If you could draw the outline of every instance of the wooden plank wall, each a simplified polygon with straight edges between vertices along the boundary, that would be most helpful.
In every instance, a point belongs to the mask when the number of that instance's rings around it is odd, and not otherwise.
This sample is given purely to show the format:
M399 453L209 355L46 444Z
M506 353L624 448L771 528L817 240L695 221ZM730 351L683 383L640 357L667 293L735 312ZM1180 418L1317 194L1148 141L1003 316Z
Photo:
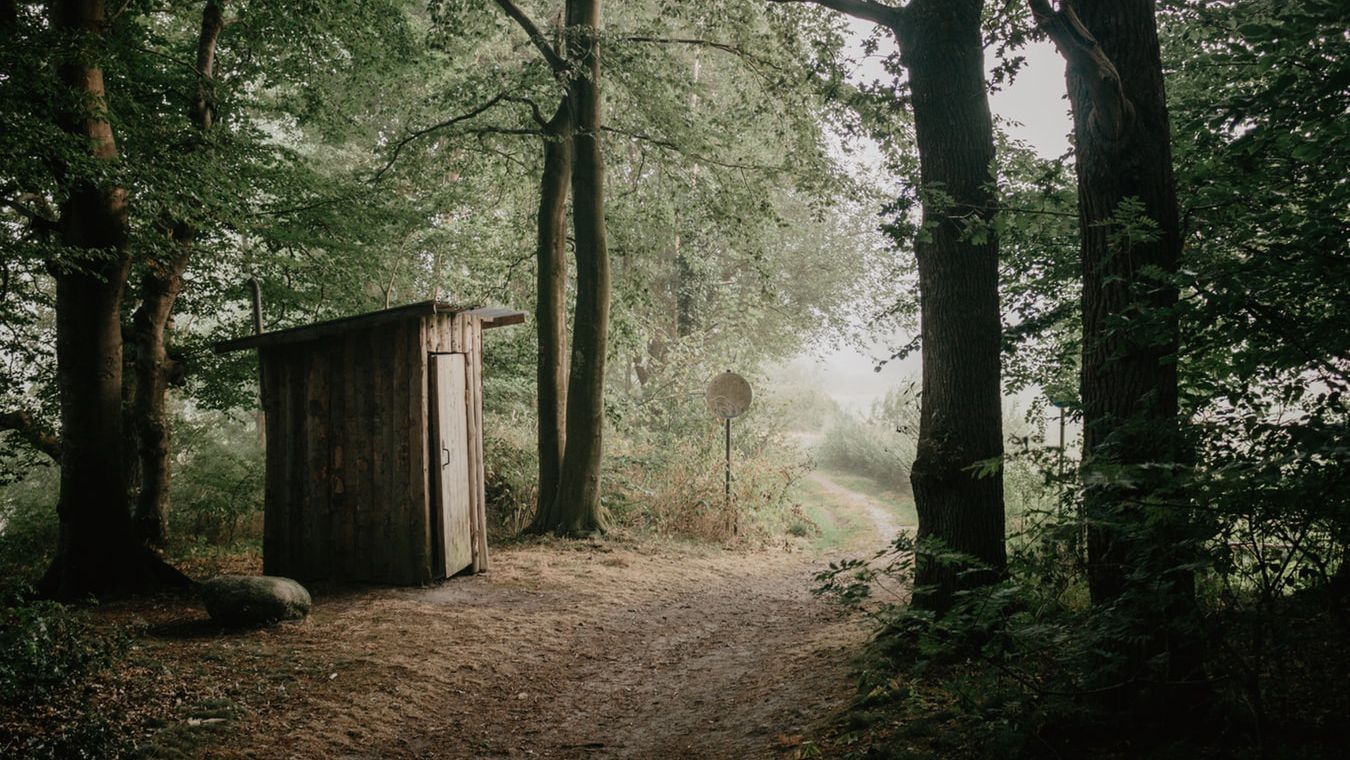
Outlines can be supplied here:
M266 459L266 505L264 529L264 572L307 580L327 578L401 584L422 583L433 578L427 459L427 378L422 319L414 318L315 341L261 350L269 435Z

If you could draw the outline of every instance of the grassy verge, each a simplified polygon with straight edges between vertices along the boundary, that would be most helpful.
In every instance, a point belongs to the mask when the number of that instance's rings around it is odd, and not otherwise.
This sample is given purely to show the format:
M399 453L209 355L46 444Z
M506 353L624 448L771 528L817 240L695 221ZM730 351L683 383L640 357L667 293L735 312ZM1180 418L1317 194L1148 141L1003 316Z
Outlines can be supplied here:
M810 518L818 530L812 541L813 547L823 552L842 551L867 551L879 548L892 537L877 535L875 520L862 499L868 499L889 511L898 524L909 526L917 524L912 497L895 491L866 476L850 474L827 468L817 468L818 475L854 493L855 497L845 497L837 490L829 487L816 478L802 479L800 497L803 512Z
M817 530L811 541L813 547L824 552L841 551L853 548L871 528L870 522L861 509L841 504L816 481L807 478L802 485L802 510L815 526Z
M901 491L863 475L828 470L823 473L840 485L871 498L889 509L901 525L916 526L918 520L913 498L908 492Z

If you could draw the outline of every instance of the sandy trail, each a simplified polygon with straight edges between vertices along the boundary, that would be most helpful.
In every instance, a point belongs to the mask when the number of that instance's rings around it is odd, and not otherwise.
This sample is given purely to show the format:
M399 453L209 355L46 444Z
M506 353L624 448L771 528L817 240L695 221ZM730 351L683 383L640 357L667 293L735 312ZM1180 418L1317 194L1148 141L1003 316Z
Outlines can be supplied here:
M827 496L839 503L855 505L863 510L873 524L876 536L881 539L875 542L880 546L891 540L903 527L891 509L871 496L852 490L832 479L826 474L818 470L812 472L808 477L822 489Z
M212 757L473 758L515 757L594 758L745 758L789 756L799 743L817 737L847 703L853 688L848 663L868 636L861 622L811 594L812 576L831 558L796 545L748 553L665 545L624 546L549 541L499 549L491 573L421 589L373 589L316 594L316 610L307 622L239 635L195 634L181 622L156 644L158 658L198 670L195 678L242 707L230 741L209 751ZM892 533L894 518L880 505L871 513L879 531L864 548L880 546ZM823 477L831 497L868 499Z

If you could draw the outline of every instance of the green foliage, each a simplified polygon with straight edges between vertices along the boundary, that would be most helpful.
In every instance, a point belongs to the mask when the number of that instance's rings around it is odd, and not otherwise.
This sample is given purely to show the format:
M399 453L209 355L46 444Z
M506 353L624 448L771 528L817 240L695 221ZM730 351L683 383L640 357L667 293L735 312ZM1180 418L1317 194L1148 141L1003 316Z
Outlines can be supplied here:
M119 653L117 639L101 639L91 625L87 615L55 602L25 600L26 590L7 589L0 603L4 621L0 628L0 649L6 657L0 664L0 703L12 705L31 700L39 701L75 687L90 674L112 662Z
M1036 757L1054 755L1331 757L1337 754L1333 714L1346 706L1344 659L1320 642L1345 640L1343 580L1350 518L1346 442L1347 312L1342 279L1327 276L1345 257L1344 13L1330 3L1165 3L1162 29L1187 246L1179 277L1182 354L1178 359L1190 456L1185 461L1093 470L1094 482L1124 489L1144 483L1157 498L1130 501L1121 514L1095 516L1137 550L1130 558L1128 591L1110 604L1089 604L1076 462L1032 444L1003 462L1010 533L1010 574L1003 584L962 594L954 608L939 619L907 607L913 547L899 544L887 557L839 564L821 579L833 596L869 611L878 626L852 719L878 752L943 757ZM1005 376L1013 388L1037 383L1073 409L1078 346L1072 199L1059 163L1027 160L1004 148L1007 189L999 236L1004 250ZM1116 210L1112 233L1132 242L1154 236L1156 226L1129 203ZM1203 655L1203 670L1182 682L1169 663L1188 658L1186 646ZM1176 585L1195 576L1198 609L1178 609ZM1156 319L1112 325L1145 343ZM1141 271L1141 288L1163 276Z
M487 432L484 443L486 501L489 519L490 537L514 536L526 528L532 519L538 498L538 459L532 427L523 425L517 420L487 414L486 421Z
M0 576L19 582L36 583L55 549L59 529L56 512L56 500L59 472L54 466L39 466L24 470L22 479L0 486Z
M853 412L837 409L824 429L824 435L817 449L817 456L823 465L848 472L866 476L887 487L902 492L908 492L910 468L914 458L918 427L918 403L916 386L912 382L902 388L890 390L883 399L874 405L870 415L861 419Z
M1175 59L1176 131L1181 138L1178 161L1189 243L1178 283L1181 289L1183 404L1191 418L1200 459L1192 487L1212 511L1217 570L1240 588L1261 587L1260 598L1276 598L1305 584L1324 585L1343 561L1344 546L1350 545L1350 464L1344 432L1350 413L1344 400L1350 388L1350 319L1341 278L1327 275L1345 261L1350 230L1343 212L1350 198L1342 167L1350 160L1343 109L1349 45L1343 36L1344 12L1336 3L1309 0L1295 3L1254 2L1230 8L1177 2L1165 42ZM1224 596L1234 602L1244 594L1230 589Z
M794 500L794 486L808 469L806 461L789 449L775 435L737 428L737 436L746 435L750 440L735 443L732 495L729 503L724 496L724 452L721 426L709 416L699 430L670 432L635 429L607 437L603 502L615 527L641 535L656 535L717 542L758 541L786 532L802 536L811 530L810 520L803 515ZM537 499L537 462L532 428L498 415L485 445L487 499L492 529L504 538L525 529L532 517Z
M1324 1L1227 3L1162 2L1162 41L1186 244L1180 273L1138 272L1139 297L1163 279L1181 290L1177 310L1111 324L1144 345L1154 341L1159 318L1179 318L1182 338L1179 366L1185 454L1172 461L1094 468L1086 485L1030 434L1020 452L1016 431L1003 467L1008 503L1011 564L1006 582L964 595L939 619L908 609L905 594L878 600L881 590L907 588L913 546L897 546L892 556L838 566L823 579L831 593L874 614L878 635L868 659L856 714L880 752L959 757L1117 754L1129 756L1336 756L1331 714L1346 705L1344 658L1315 642L1344 641L1350 514L1347 385L1350 325L1343 279L1347 234L1344 10ZM1014 389L1039 384L1073 412L1078 329L1073 199L1062 162L1041 162L1003 144L1001 161L1005 379ZM1088 604L1084 531L1091 525L1110 527L1127 552L1128 590L1110 603ZM1111 233L1127 244L1155 236L1157 226L1129 201L1115 211ZM1150 496L1124 499L1120 511L1084 518L1079 498L1085 485ZM1166 434L1162 426L1126 425L1129 434L1146 440ZM1197 607L1177 606L1193 576ZM1204 666L1186 676L1175 668L1198 655Z
M1003 326L1003 382L1010 392L1038 386L1067 401L1076 398L1081 324L1078 307L1081 287L1076 199L1072 168L1066 159L1041 159L1030 147L997 134L1000 211L995 221L1000 250L1000 295Z
M648 533L721 542L758 542L787 531L804 521L793 499L793 486L809 470L806 463L765 439L734 446L731 498L725 498L725 476L721 426L711 421L702 435L664 441L660 444L620 444L610 462L605 503L618 524Z
M175 447L178 465L171 486L170 534L176 543L185 544L199 542L214 545L229 545L249 531L256 539L257 531L248 530L261 515L263 506L264 456L253 425L218 412L198 412L179 416L175 425Z
M118 756L129 749L129 739L116 724L116 715L106 714L90 703L93 687L107 669L120 660L127 646L127 639L117 631L105 632L92 626L88 613L53 602L31 601L28 589L11 587L0 593L0 746L25 758L98 758Z
M817 449L817 455L822 465L869 477L890 488L903 490L908 488L910 466L913 460L913 438L907 438L882 422L871 419L861 420L851 412L836 411L825 428L824 436Z

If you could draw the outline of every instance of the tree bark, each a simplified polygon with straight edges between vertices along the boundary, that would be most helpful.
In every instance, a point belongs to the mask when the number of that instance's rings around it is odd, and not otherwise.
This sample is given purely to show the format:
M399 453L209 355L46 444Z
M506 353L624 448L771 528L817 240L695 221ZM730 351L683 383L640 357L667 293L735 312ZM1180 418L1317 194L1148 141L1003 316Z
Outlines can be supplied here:
M172 362L167 354L165 337L175 301L182 288L182 277L188 261L191 233L178 225L171 234L179 250L167 259L150 262L140 284L140 303L133 316L133 339L135 343L135 391L132 408L132 423L135 427L136 450L140 467L140 486L133 518L138 539L151 546L162 548L167 541L171 475L171 423L167 401L167 392L172 372Z
M994 141L984 73L980 22L983 0L913 0L902 8L868 0L770 0L776 2L812 2L885 27L895 36L909 81L920 164L922 228L914 243L919 272L922 378L920 427L916 458L909 474L919 520L914 605L941 613L949 607L956 591L996 581L1007 571L1002 473L1001 334L998 293L998 245L992 223L997 207L993 173ZM976 471L989 462L992 470L982 476Z
M1177 269L1181 246L1164 87L1152 0L1122 0L1115 2L1080 2L1046 18L1046 3L1032 5L1068 61L1068 89L1073 115L1081 234L1083 357L1080 381L1084 419L1083 448L1084 510L1089 522L1089 580L1093 602L1103 603L1118 597L1128 586L1125 574L1134 550L1119 524L1151 496L1143 480L1155 480L1140 465L1177 463L1180 452L1178 428L1176 289L1166 278ZM1120 225L1120 212L1130 202L1141 204L1137 212L1157 227L1148 238L1130 234ZM1128 478L1114 477L1120 467L1131 468Z
M122 456L122 331L120 306L129 271L127 199L125 189L105 181L65 177L71 192L60 208L59 234L66 251L50 264L56 284L56 342L58 394L61 410L60 536L56 554L38 589L47 596L66 599L138 590L161 583L184 585L188 580L134 540L125 485ZM103 75L90 42L105 30L105 10L101 0L59 0L51 5L52 26L79 39L74 53L58 65L58 78L76 97L58 116L60 128L87 143L95 161L114 163L118 160L118 150L107 114Z
M554 510L559 519L553 530L562 534L579 535L605 530L608 524L600 501L600 476L603 447L605 370L611 286L604 211L604 169L601 142L601 107L599 45L600 0L567 0L568 58L576 67L568 82L568 100L575 126L572 189L577 268L577 293L566 417L566 444Z
M1046 0L1032 0L1032 10L1068 62L1068 92L1073 113L1081 238L1083 353L1080 382L1083 410L1083 509L1087 524L1090 596L1095 605L1118 604L1127 594L1133 599L1124 606L1132 624L1146 629L1148 640L1132 660L1136 678L1149 660L1165 655L1169 683L1194 682L1201 664L1198 633L1187 628L1195 616L1194 575L1182 567L1188 560L1189 517L1175 467L1188 458L1178 418L1176 288L1169 279L1177 270L1182 245L1170 148L1170 133L1153 0L1083 0L1053 11ZM1124 224L1137 228L1141 216L1154 227L1146 236L1131 232Z
M166 333L177 297L181 291L196 231L191 223L179 219L165 224L173 251L169 255L149 260L140 284L139 304L133 316L133 338L135 345L135 387L131 415L139 467L140 486L134 516L134 524L138 537L148 545L162 548L167 540L171 477L171 419L168 411L167 394L174 365L166 352ZM223 0L207 0L204 8L196 58L198 85L188 112L194 125L202 135L212 127L214 120L213 74L217 41L223 26Z
M922 402L919 437L911 478L919 520L918 539L939 542L942 549L971 557L975 563L940 561L922 549L916 560L916 604L941 611L948 606L955 591L1001 578L1006 562L1002 469L1000 343L1001 329L998 295L998 248L992 224L997 205L992 169L994 142L984 74L980 18L983 0L915 0L907 6L895 31L911 89L924 197L921 232L915 244L920 280L922 375ZM977 463L994 461L993 474L977 475Z
M562 519L555 511L565 446L565 416L568 376L566 363L567 205L568 192L572 178L573 128L569 103L565 98L544 129L544 161L538 217L536 322L538 338L537 378L539 483L537 511L531 528L534 532L550 532Z

